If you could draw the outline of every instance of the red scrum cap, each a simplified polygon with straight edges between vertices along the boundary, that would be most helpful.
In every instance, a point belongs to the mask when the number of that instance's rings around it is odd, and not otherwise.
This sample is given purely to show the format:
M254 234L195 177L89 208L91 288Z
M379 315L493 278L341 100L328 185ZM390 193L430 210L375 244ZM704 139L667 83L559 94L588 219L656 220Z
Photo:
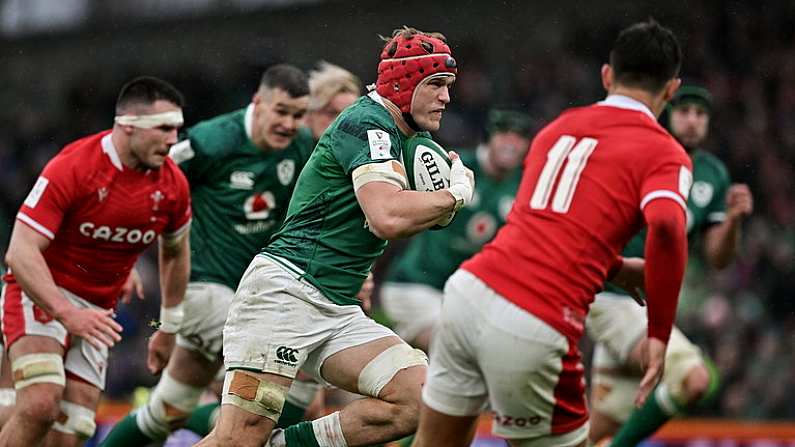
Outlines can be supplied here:
M377 93L397 105L403 113L410 113L414 91L419 84L430 77L435 77L441 75L455 75L457 71L457 65L447 44L441 39L422 32L413 33L406 29L391 38L385 46L380 56L376 86Z

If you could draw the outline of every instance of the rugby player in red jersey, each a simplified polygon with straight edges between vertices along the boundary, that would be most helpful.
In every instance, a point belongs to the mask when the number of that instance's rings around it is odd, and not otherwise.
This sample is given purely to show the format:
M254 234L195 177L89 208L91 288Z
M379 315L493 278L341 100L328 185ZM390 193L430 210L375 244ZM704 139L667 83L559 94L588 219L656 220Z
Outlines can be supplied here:
M431 358L415 446L468 446L477 417L487 400L495 413L494 432L516 446L544 445L585 446L589 425L578 344L592 297L608 279L639 267L622 259L618 253L644 225L647 229L645 280L649 316L645 374L635 401L641 403L660 377L687 256L686 203L692 180L690 159L676 140L655 120L680 84L681 49L673 33L653 21L633 25L621 32L601 73L608 98L594 105L567 110L536 135L525 161L523 178L506 224L480 253L462 265L446 284L442 315L431 348Z
M113 308L136 260L146 247L159 238L160 277L162 294L161 325L150 341L150 364L166 364L181 317L179 308L188 278L190 255L187 235L191 218L189 186L180 169L167 157L169 149L177 140L177 130L182 124L182 96L172 85L153 77L139 77L123 86L117 101L114 128L74 141L49 161L18 212L6 259L9 268L2 296L2 325L5 344L8 348L15 388L18 395L12 416L0 433L0 446L58 445L79 446L95 432L94 416L105 382L108 348L120 340L121 326L113 320Z

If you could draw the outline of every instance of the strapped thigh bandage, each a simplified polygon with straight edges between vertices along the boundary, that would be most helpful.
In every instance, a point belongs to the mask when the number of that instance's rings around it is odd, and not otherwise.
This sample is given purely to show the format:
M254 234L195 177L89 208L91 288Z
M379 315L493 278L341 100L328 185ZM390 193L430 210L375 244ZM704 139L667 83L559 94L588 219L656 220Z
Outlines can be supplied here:
M427 355L421 350L412 348L407 344L403 343L399 343L388 348L371 360L361 371L358 380L358 388L360 393L373 397L378 397L381 391L392 379L399 371L415 366L427 366L428 362Z
M247 371L237 369L226 372L222 396L222 404L231 404L251 413L270 419L277 422L281 414L289 388L284 386L261 380Z
M33 384L42 383L50 383L65 386L65 373L63 359L59 354L51 353L38 353L36 354L29 354L21 356L12 362L12 371L15 389L18 390Z
M80 405L63 400L60 401L61 413L58 419L53 425L52 429L62 433L75 435L81 438L90 438L94 433L96 429L95 416L95 412L88 408Z

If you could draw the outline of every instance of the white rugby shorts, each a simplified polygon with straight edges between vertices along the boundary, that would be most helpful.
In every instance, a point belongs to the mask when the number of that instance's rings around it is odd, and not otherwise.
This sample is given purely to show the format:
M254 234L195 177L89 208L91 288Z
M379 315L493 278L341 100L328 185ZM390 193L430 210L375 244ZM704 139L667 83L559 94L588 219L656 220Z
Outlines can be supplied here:
M9 348L13 343L23 336L32 335L49 337L54 339L65 348L64 359L64 367L68 377L72 375L104 391L108 360L108 347L98 349L80 337L71 336L63 325L40 308L26 295L17 282L4 285L2 295L2 328L5 348ZM103 309L60 287L61 292L73 305L83 308Z
M296 267L282 258L277 262L269 257L257 255L245 272L231 305L223 333L223 350L226 369L242 368L295 378L299 369L312 376L323 385L333 385L323 379L321 369L324 361L335 353L385 337L396 336L394 332L366 316L359 305L340 306L330 301L315 287L306 281L296 278ZM285 264L290 266L290 270L284 268Z
M380 301L387 316L394 324L394 330L401 338L410 342L426 329L432 327L438 319L442 308L443 292L424 284L387 282L382 285L380 293Z
M184 319L177 336L176 344L191 351L197 352L211 362L220 358L222 347L222 334L229 307L234 297L234 290L222 284L209 282L190 282L187 287L184 303Z
M543 321L505 299L471 273L460 269L446 283L442 311L431 346L431 356L427 381L423 390L423 402L435 410L451 416L469 416L478 414L484 407L487 400L495 414L493 433L507 439L524 440L522 445L577 445L587 438L588 427L584 391L583 370L576 345Z

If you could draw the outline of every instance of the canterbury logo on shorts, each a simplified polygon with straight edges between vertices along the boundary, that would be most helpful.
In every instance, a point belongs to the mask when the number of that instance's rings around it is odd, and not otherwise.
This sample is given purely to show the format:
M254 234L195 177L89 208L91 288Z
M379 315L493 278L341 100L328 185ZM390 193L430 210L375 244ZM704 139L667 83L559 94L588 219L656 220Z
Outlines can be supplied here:
M279 346L276 351L277 363L281 363L290 366L295 366L298 361L297 354L298 356L298 350L284 346Z

